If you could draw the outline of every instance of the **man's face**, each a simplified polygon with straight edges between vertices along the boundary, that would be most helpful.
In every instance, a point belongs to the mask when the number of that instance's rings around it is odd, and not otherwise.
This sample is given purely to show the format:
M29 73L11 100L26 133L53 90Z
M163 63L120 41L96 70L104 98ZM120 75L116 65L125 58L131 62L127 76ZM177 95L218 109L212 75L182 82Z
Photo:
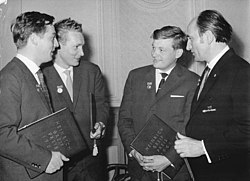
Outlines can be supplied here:
M67 69L67 68L71 66L75 66L79 65L80 58L84 55L83 48L84 43L85 45L85 41L83 36L82 33L73 31L69 31L66 36L67 36L66 40L64 43L60 43L60 49L58 50L58 54L56 60L57 63L62 67Z
M196 61L204 61L205 59L205 49L206 47L203 38L205 37L199 35L198 29L195 23L195 20L193 20L188 26L187 30L188 38L189 36L186 49L191 51L193 55L194 56Z
M152 46L152 50L151 54L153 58L153 66L157 69L159 69L163 71L166 71L175 66L178 56L177 54L177 50L176 50L172 47L173 39L161 39L157 40L153 40Z
M47 29L45 33L43 35L39 36L38 47L39 54L38 58L40 59L40 63L48 62L48 61L52 60L52 57L54 49L58 46L58 43L55 37L55 30L53 25L47 25Z

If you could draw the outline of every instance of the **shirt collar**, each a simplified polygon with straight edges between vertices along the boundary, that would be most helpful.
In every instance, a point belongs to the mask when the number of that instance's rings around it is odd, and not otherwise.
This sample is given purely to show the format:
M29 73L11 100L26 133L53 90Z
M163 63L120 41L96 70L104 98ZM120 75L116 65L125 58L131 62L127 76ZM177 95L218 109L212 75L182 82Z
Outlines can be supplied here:
M37 71L41 68L38 66L36 66L38 65L33 62L33 61L26 57L18 53L16 56L16 57L22 61L31 72L33 75L36 75Z
M174 68L176 66L173 67L170 69L166 71L162 71L158 69L156 69L156 73L159 74L163 73L167 73L168 76Z
M73 71L73 67L71 66L67 69L63 68L60 66L55 62L54 65L55 68L59 74L64 74L62 73L66 70L70 70L72 72Z
M207 65L210 69L210 72L216 64L223 55L229 50L229 46L227 45L224 49L211 60Z

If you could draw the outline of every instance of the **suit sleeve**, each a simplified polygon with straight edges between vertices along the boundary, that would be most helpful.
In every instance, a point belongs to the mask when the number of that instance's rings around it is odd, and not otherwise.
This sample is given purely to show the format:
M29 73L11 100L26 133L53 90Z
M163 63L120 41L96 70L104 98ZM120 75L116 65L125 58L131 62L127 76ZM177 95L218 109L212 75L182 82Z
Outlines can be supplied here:
M0 136L0 155L11 160L20 164L27 168L37 172L43 172L46 168L51 158L51 152L37 145L28 139L24 136L18 134L17 129L23 118L21 113L23 105L22 102L23 97L22 96L23 85L20 79L10 74L0 74ZM30 114L36 114L31 112Z
M132 142L135 137L134 125L133 121L134 121L131 114L132 111L131 110L133 103L133 97L132 82L132 78L131 73L130 73L126 81L123 94L122 102L120 107L118 124L118 128L121 139L122 142L126 152L129 153L133 150L130 147L130 143Z
M197 85L198 80L198 76L194 78L192 82L191 80L189 83L190 85L188 93L187 91L186 99L183 112L184 118L183 117L184 121L183 124L180 126L182 127L180 131L180 133L185 135L185 128L188 122L190 117L191 107L191 106L194 96Z
M101 72L99 68L98 69L96 73L95 80L95 85L94 92L95 90L94 96L95 94L96 112L96 121L98 122L102 122L107 126L108 117L109 115L109 104L108 99L107 88L103 77Z

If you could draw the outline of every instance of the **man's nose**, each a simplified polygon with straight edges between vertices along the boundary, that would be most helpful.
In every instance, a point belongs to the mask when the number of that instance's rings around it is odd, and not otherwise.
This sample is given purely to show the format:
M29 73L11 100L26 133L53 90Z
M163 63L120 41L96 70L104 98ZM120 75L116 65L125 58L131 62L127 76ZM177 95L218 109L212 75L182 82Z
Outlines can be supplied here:
M190 51L192 47L190 40L188 40L186 48L189 52Z
M56 48L60 45L59 44L56 38L54 40L54 48Z
M79 50L79 54L82 56L84 56L84 52L82 46Z
M151 53L152 57L156 57L157 53L157 51L156 50L152 50Z

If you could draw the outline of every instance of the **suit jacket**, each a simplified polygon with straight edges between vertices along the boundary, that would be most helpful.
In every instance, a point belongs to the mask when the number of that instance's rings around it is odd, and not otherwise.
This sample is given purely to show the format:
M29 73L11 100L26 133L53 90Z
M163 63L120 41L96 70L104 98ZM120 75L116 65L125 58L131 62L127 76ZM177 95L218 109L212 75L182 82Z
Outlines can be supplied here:
M90 137L90 92L94 95L94 99L95 108L93 112L94 114L93 116L96 122L102 122L106 125L108 120L109 112L109 105L107 97L107 91L103 77L100 70L98 66L94 64L87 61L82 60L79 65L73 68L73 103L71 100L68 92L60 76L54 67L52 61L48 64L43 66L43 70L46 80L47 85L49 90L52 102L52 106L55 112L56 111L64 107L68 107L71 111L87 143L90 150L92 150L93 146L93 141ZM59 92L61 88L62 92Z
M118 129L119 129L120 136L126 152L129 153L131 152L130 144L135 137L145 124L149 117L153 114L155 114L163 120L175 130L183 133L186 124L189 118L191 103L198 80L198 75L177 64L168 77L161 90L156 97L155 78L155 68L151 65L132 70L129 74L125 85L123 97L119 113ZM130 174L140 180L144 172L135 159L129 157L129 166ZM174 165L176 160L180 159L174 148L169 155L165 155Z
M26 169L32 170L39 176L32 180L37 181L49 181L54 180L58 181L62 180L62 172L58 172L54 174L45 174L44 172L51 158L51 153L50 151L39 146L24 136L17 133L17 129L38 119L50 114L50 110L43 94L40 90L37 81L29 70L18 58L15 58L2 69L0 73L0 146L0 180L9 181L26 181L31 180L26 171Z
M201 93L198 101L196 101L198 89L196 91L192 105L190 120L186 128L187 136L200 140L204 140L205 147L211 159L212 163L208 163L206 156L202 156L197 158L190 158L189 162L194 173L194 177L198 180L240 180L244 180L244 176L249 168L250 165L247 159L247 152L249 147L250 121L250 64L236 55L231 48L229 51L225 53L217 63L210 73L208 78Z

